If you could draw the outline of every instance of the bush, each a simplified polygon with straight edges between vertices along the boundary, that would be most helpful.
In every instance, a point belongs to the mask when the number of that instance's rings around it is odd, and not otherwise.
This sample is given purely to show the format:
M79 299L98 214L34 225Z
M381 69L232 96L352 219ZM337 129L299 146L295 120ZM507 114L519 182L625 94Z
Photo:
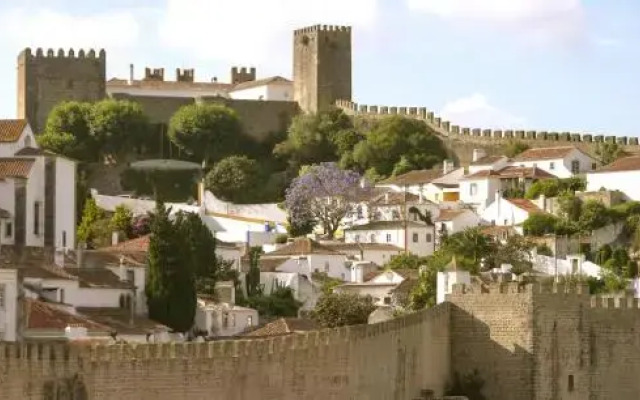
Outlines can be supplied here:
M547 245L545 244L541 244L536 247L536 251L538 255L549 256L549 257L553 256L553 252L551 248Z
M260 169L256 161L243 156L231 156L221 160L206 176L206 188L212 192L215 196L223 200L235 203L249 203L256 198L256 192L260 182Z
M369 316L376 308L371 297L363 297L356 294L342 294L333 293L324 295L320 298L312 315L314 320L324 327L331 328L349 325L367 324Z
M542 236L546 234L550 234L555 233L557 224L559 220L558 218L549 214L537 213L529 216L528 220L525 220L523 224L523 228L525 235Z
M570 177L572 178L558 179L548 179L536 181L527 191L525 197L528 199L535 199L542 195L549 197L556 197L562 193L565 192L575 193L577 191L582 191L586 189L586 182L584 179L577 177Z

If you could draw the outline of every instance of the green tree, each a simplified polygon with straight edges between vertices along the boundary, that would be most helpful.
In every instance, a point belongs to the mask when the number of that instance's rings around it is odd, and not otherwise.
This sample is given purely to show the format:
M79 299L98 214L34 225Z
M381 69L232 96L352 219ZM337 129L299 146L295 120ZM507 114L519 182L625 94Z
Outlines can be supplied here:
M437 274L440 270L431 263L420 274L418 283L412 290L409 296L409 308L416 311L421 309L435 306L437 298Z
M258 296L262 294L260 282L260 259L262 252L262 248L258 246L256 247L252 247L249 251L249 270L245 278L247 295L250 298Z
M578 221L581 215L582 211L582 201L574 194L569 191L564 191L558 198L559 207L561 216L568 220L574 221Z
M532 252L534 244L528 241L525 237L518 235L513 235L508 238L505 243L498 246L494 256L496 266L499 266L503 264L508 264L512 266L511 272L516 275L520 275L531 271L533 266L531 259Z
M205 183L207 189L223 200L230 201L236 203L246 203L251 201L255 196L255 192L260 183L260 169L256 161L243 156L231 156L221 160L206 176Z
M320 298L312 314L315 321L320 325L327 328L331 328L350 325L367 324L369 316L376 308L371 297L365 297L354 294L331 293Z
M89 122L90 132L95 142L99 147L103 155L110 154L118 154L120 155L130 153L132 149L143 145L148 141L150 130L148 120L140 104L132 101L110 99L106 99L92 104L89 116Z
M237 154L244 139L240 121L235 111L221 104L206 103L189 105L182 107L171 117L168 134L172 142L186 153L199 161L204 160L214 163L231 154Z
M427 265L428 259L425 257L421 257L416 255L412 253L402 253L391 257L391 258L385 265L386 268L397 270L406 269L410 269L417 270L421 267Z
M260 315L266 317L298 317L298 312L302 304L295 299L294 291L290 288L286 287L276 287L270 295L261 294L248 298L248 306L257 310Z
M64 156L83 161L93 161L97 159L96 154L97 150L95 140L90 134L89 117L91 110L91 105L87 103L83 103L74 101L60 103L54 107L48 115L43 134L37 136L38 143L42 148Z
M539 180L535 182L530 186L525 195L526 199L535 199L542 195L549 197L555 197L564 192L574 193L577 191L582 191L586 189L586 182L583 178L577 177L570 177L572 178L558 179L549 179Z
M132 227L133 215L130 209L126 205L122 204L117 206L113 215L111 218L110 223L111 230L117 232L125 239L131 238L132 232Z
M508 157L512 158L531 148L528 144L521 141L516 140L512 140L507 144L505 145L502 153Z
M595 153L599 161L603 165L607 165L613 162L619 158L626 155L624 150L618 143L614 142L602 142L596 144Z
M433 131L422 121L400 116L392 116L379 120L355 147L353 157L355 162L364 171L374 167L377 174L388 176L392 174L397 164L404 158L401 165L403 170L412 169L429 169L444 160L447 154L444 145Z
M170 210L167 210L162 202L158 202L152 218L151 233L148 256L148 276L145 289L150 318L160 322L178 332L185 332L193 326L197 302L192 261L188 253L188 247L184 235L171 221L169 217Z
M458 263L468 270L473 273L479 272L480 262L484 259L489 258L494 255L496 249L493 241L487 236L482 233L479 227L465 229L464 231L455 233L445 238L442 242L441 249L443 253L456 256Z
M556 232L556 226L559 220L558 218L550 214L540 213L534 213L529 216L523 223L523 230L525 235L538 236L542 236L547 234L551 234Z
M179 234L185 239L187 248L185 253L188 263L193 269L196 289L197 293L207 295L211 297L215 296L215 287L218 276L219 259L216 254L216 240L211 231L203 222L199 215L195 213L189 213L179 212L174 223Z
M609 212L604 204L595 200L589 200L584 203L578 223L582 231L586 232L598 229L603 227L610 223L611 221Z
M77 230L77 238L79 242L83 242L90 246L95 238L95 224L100 220L104 218L104 213L97 205L94 198L92 197L85 202L82 218Z

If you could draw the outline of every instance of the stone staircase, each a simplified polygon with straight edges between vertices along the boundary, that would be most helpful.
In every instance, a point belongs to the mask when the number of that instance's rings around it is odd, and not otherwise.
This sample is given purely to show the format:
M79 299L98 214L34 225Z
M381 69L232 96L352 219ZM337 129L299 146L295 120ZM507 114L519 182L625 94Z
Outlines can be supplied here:
M435 397L434 390L425 389L421 391L419 396L412 399L413 400L468 400L468 398L464 396L453 396Z

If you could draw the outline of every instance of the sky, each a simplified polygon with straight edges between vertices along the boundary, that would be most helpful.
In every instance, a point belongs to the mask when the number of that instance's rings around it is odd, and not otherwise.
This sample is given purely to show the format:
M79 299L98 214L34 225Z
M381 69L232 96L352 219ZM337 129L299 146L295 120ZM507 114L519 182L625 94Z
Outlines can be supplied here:
M112 0L105 2L78 0L0 0L0 77L0 117L11 118L16 116L16 57L22 48L104 48L107 52L107 77L127 78L131 62L139 79L145 67L164 68L172 79L175 68L195 68L196 80L209 81L213 76L228 82L231 66L257 67L259 77L278 75L292 77L292 30L314 24L352 25L353 31L353 100L361 104L426 107L456 124L470 127L562 131L640 136L640 45L639 2L635 0L226 0Z

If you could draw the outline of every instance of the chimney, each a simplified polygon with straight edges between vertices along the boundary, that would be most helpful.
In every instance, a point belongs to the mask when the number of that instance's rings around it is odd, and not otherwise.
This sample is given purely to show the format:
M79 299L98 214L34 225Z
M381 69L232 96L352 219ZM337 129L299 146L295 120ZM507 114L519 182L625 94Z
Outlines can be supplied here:
M443 165L443 175L446 175L452 172L454 168L454 165L452 160L444 160Z
M484 149L474 149L473 152L472 161L475 162L476 162L487 155Z
M132 62L129 67L129 77L128 84L131 85L133 84L134 78L134 65Z
M119 259L119 275L120 281L124 282L127 281L126 267L125 266L124 260L124 256L121 255Z

